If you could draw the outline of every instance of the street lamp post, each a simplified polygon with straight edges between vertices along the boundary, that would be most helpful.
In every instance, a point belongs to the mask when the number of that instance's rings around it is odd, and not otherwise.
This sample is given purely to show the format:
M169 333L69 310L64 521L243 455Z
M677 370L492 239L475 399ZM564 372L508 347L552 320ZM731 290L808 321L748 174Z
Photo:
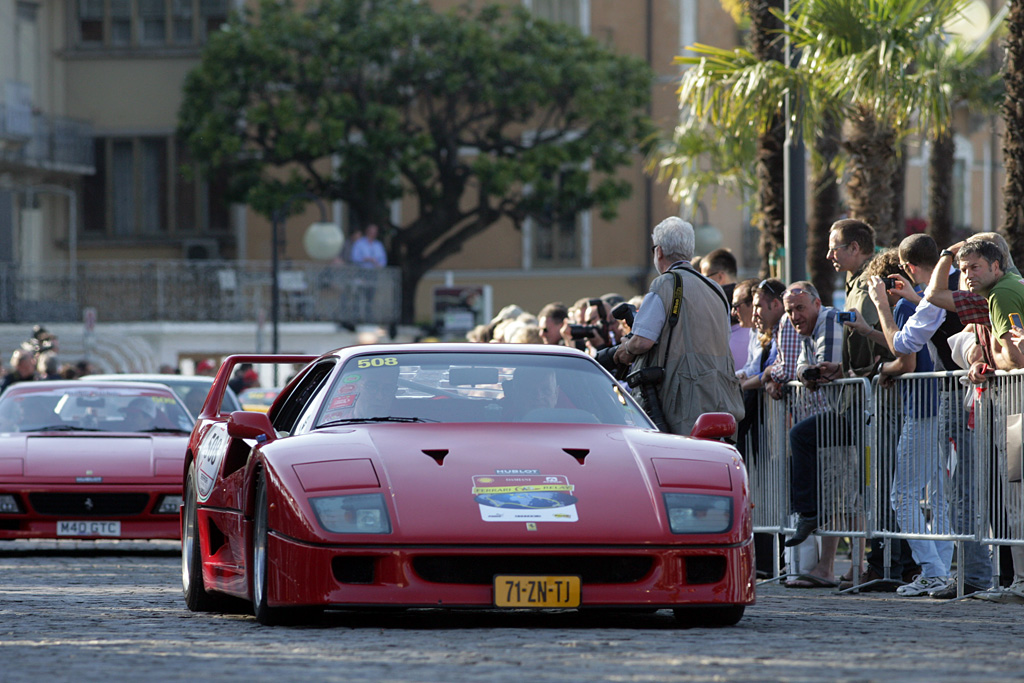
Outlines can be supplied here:
M315 201L320 211L321 222L327 223L327 215L326 206L320 198L310 192L301 192L289 196L278 209L272 213L272 288L271 313L272 335L272 354L279 354L280 291L279 286L279 262L280 230L284 223L294 202L302 199ZM275 364L275 386L277 383L277 368Z

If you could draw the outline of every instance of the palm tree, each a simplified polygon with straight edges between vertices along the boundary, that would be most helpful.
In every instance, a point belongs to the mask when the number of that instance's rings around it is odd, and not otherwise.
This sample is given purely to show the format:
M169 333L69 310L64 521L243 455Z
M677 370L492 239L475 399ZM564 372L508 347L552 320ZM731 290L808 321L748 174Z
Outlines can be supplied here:
M676 58L676 63L688 66L681 80L678 96L685 113L671 140L659 146L653 155L649 167L656 169L660 180L669 180L671 196L683 204L695 205L707 188L729 186L757 199L754 220L761 233L762 276L770 275L770 263L784 243L784 183L783 146L785 141L784 104L786 92L793 88L794 71L784 65L781 44L780 0L744 0L743 7L750 21L749 48L723 49L697 43L687 48L694 56Z
M1007 31L1003 72L1006 94L1002 109L1005 129L1003 148L1003 158L1005 170L1004 195L1005 220L1002 231L1008 242L1014 260L1024 259L1024 6L1017 1L1011 2L1006 21Z
M846 112L842 146L847 155L847 197L851 215L874 226L878 245L889 246L898 239L895 204L903 200L892 191L897 177L901 141L926 119L937 130L945 129L951 117L950 97L940 81L919 63L917 55L923 46L942 40L942 26L962 8L965 0L797 0L786 18L787 34L801 53L800 68L816 81L819 91L846 104ZM920 109L928 112L928 117L914 117Z

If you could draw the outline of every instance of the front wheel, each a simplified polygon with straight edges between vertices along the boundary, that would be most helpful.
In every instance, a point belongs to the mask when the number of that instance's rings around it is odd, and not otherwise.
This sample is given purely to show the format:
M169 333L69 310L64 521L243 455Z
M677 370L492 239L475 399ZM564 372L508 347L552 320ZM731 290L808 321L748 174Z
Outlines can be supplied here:
M674 614L678 625L684 627L720 627L733 626L740 621L745 611L745 605L726 605L724 606L699 606L674 609Z
M188 609L192 611L215 611L220 605L220 601L205 589L202 573L202 560L199 535L198 510L198 493L196 485L195 466L193 463L190 468L186 479L184 509L182 513L182 531L181 535L182 551L182 581L184 598Z
M253 527L252 548L250 566L251 593L254 616L260 624L270 625L279 622L279 611L267 606L268 568L267 550L268 546L268 511L267 492L265 478L261 472L257 479Z

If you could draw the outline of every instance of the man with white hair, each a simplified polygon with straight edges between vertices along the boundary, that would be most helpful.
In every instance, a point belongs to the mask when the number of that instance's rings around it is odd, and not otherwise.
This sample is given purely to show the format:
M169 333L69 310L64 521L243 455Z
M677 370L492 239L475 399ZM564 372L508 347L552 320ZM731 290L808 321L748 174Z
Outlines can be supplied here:
M657 387L657 394L668 431L677 434L689 434L697 418L704 412L730 412L740 421L744 413L742 397L730 347L730 303L719 285L694 270L690 263L694 249L694 226L676 217L670 217L658 224L652 234L652 253L659 275L653 282L635 318L631 337L618 346L614 360L621 365L632 365L632 372L656 366L664 369L664 378ZM646 410L651 411L642 393L638 392Z

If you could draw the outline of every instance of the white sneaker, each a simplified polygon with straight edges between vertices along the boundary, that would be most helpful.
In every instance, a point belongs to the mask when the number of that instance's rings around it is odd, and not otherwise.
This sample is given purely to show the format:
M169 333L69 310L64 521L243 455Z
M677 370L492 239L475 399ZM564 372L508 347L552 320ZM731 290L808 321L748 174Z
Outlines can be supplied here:
M1024 578L1015 578L1011 585L1007 589L1008 591L1024 599Z
M974 598L996 603L1007 604L1024 604L1024 596L1011 592L1008 588L998 587L970 595Z
M928 595L932 592L940 590L946 586L949 582L949 577L925 577L918 575L913 582L898 587L896 592L898 596L909 597L915 597Z

